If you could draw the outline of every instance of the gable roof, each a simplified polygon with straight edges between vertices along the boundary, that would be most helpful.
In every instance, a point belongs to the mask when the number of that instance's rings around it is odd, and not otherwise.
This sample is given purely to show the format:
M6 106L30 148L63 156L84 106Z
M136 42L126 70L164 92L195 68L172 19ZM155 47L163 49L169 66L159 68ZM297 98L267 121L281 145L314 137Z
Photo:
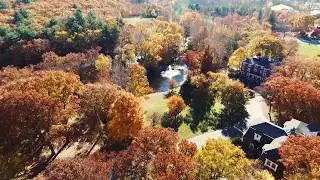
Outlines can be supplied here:
M260 56L254 56L254 57L246 59L244 62L250 64L256 64L264 67L270 69L270 68L273 64L277 64L281 62L280 61L278 58L271 58Z
M288 136L283 136L279 137L275 139L269 144L265 144L263 147L263 151L268 151L280 148L282 146L283 142L285 142L288 138Z
M272 138L275 139L282 136L286 136L288 135L284 129L282 128L281 127L269 122L263 122L258 124L257 124L250 127L251 128L264 134L264 135Z

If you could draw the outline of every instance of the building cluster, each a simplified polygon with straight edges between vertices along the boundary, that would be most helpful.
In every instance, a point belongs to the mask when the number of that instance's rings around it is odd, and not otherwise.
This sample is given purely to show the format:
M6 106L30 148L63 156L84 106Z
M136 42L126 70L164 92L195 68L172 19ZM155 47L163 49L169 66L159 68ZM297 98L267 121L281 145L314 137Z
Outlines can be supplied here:
M283 128L270 122L264 121L251 125L243 134L242 141L243 139L243 148L249 157L253 158L260 159L265 167L271 171L277 178L282 178L283 174L284 167L280 159L279 150L284 142L287 140L288 136L293 135L316 136L320 136L320 125L314 124L315 123L307 124L295 119L291 119L293 120L285 122Z

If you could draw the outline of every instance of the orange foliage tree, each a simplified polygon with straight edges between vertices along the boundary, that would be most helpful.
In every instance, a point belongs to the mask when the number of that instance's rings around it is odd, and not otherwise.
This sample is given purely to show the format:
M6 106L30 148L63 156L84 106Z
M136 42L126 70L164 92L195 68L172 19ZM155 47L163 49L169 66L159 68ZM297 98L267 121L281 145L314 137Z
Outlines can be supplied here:
M173 96L171 96L168 100L169 115L172 117L177 117L186 106L183 99L179 96L175 95Z
M83 141L92 142L93 140L93 148L103 137L107 136L105 129L106 124L110 121L110 116L109 111L112 105L115 101L117 97L121 92L119 88L110 84L99 84L86 84L80 93L80 111L83 115L80 121L81 126L79 128L79 133L83 135ZM96 139L94 142L94 137Z
M21 69L18 69L14 67L6 67L1 70L3 71L0 71L0 86L1 86L12 81L13 81L25 78L32 76L33 76L32 69L25 68Z
M20 79L10 82L0 87L1 92L10 92L14 91L29 92L35 92L48 97L52 99L58 105L60 105L58 110L59 114L59 118L55 119L54 124L50 126L49 133L46 146L50 149L50 155L43 164L39 164L39 167L35 167L35 171L41 170L41 167L44 167L50 162L57 157L60 152L71 142L78 138L74 136L73 125L74 127L75 122L72 123L68 120L78 114L79 106L78 98L75 95L79 92L82 87L82 83L80 82L79 77L71 73L67 73L60 71L42 71L35 73L31 78ZM20 119L26 121L30 118ZM18 102L19 105L24 102ZM49 115L54 116L54 113Z
M298 119L307 123L314 122L319 122L320 110L320 91L314 88L311 84L295 79L285 77L281 76L276 76L271 78L264 84L264 88L266 92L267 96L270 100L274 109L277 113L279 117L279 122L282 123L293 118Z
M140 178L147 177L149 173L154 178L171 178L176 179L183 178L192 179L194 172L194 164L192 159L190 156L193 156L194 154L195 145L183 145L179 146L179 139L177 134L173 130L160 128L159 129L151 128L147 128L140 131L138 135L133 141L129 148L118 155L117 160L114 165L114 169L117 176L121 178L129 177L130 178ZM188 157L180 152L190 152ZM184 149L179 149L185 147L189 147L188 150ZM149 168L153 166L155 167L153 170Z
M319 150L320 146L320 137L314 137L294 136L290 136L286 142L285 141L279 151L281 157L281 161L285 167L285 176L289 179L319 179L320 177L319 166L320 168L320 154Z
M107 125L106 129L110 139L116 142L124 142L129 140L136 136L142 127L143 121L143 111L139 101L135 96L130 93L122 92L118 97L112 105L109 111L110 119Z
M202 53L201 53L197 51L192 51L190 50L185 53L184 61L185 63L189 68L190 73L193 75L199 74L201 69L201 65Z

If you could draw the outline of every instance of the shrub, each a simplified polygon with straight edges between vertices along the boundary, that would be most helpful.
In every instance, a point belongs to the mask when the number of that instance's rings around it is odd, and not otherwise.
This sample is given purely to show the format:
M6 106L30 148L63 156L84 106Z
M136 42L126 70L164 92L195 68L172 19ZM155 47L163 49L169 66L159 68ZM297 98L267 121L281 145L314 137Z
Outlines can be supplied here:
M168 114L170 113L164 113L164 114L161 121L161 126L165 128L172 128L176 131L178 131L178 129L182 123L183 122L183 118L181 116L173 117Z

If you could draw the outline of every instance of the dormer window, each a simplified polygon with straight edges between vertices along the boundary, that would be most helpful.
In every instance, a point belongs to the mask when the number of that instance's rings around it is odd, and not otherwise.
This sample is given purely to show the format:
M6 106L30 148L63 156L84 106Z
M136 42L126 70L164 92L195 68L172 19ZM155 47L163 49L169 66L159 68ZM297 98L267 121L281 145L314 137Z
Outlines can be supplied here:
M261 135L257 134L256 132L254 135L254 140L260 142L261 138Z

